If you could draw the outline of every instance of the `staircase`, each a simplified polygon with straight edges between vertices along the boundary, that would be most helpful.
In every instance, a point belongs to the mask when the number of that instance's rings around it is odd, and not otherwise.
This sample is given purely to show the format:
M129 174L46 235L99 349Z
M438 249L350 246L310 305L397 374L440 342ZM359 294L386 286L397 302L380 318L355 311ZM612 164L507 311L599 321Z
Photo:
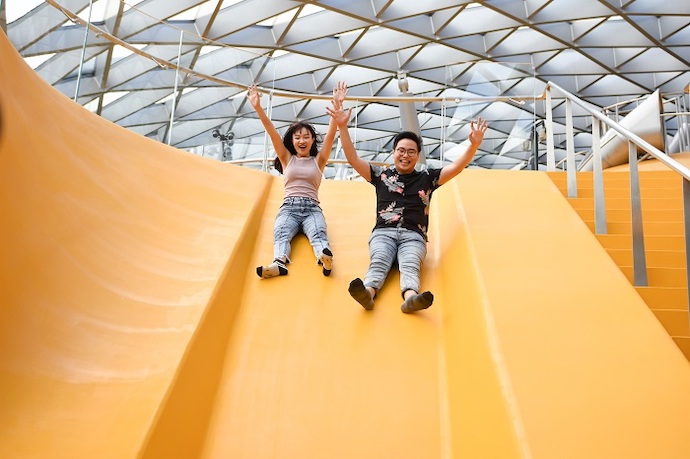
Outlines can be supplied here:
M682 178L672 171L650 171L640 170L641 204L643 216L644 239L648 286L634 286L685 356L690 360L690 332L688 312L688 289L686 271L683 204L682 199ZM630 282L634 285L631 226L631 212L629 184L629 174L624 171L604 171L604 177L607 226L607 234L594 234ZM595 233L593 174L589 172L577 172L577 197L568 199L572 206L591 230ZM565 172L548 172L551 179L567 198L567 177Z

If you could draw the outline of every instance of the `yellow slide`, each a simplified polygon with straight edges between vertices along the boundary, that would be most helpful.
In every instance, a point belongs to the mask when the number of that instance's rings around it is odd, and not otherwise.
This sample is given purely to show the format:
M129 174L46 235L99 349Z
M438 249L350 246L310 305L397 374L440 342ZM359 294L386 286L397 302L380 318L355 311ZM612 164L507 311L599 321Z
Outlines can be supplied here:
M364 311L347 293L348 281L364 274L368 260L367 239L374 220L374 191L368 183L327 181L320 192L335 256L333 275L324 278L304 237L296 238L289 276L261 281L253 268L272 259L272 223L282 196L282 181L270 175L204 159L138 136L88 112L46 84L23 62L3 34L0 41L0 261L0 457L4 459L437 458L690 458L690 364L545 173L468 170L438 191L432 205L429 251L423 272L423 286L436 294L433 307L412 315L401 314L397 276L392 276L371 311Z

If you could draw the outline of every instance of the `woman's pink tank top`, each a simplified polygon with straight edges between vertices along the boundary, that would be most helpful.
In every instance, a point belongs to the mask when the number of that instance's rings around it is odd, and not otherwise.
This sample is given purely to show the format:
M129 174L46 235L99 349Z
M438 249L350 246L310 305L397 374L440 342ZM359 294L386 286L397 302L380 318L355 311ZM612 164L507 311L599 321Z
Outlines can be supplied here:
M315 157L311 156L306 158L292 155L284 173L285 197L307 197L318 201L318 191L322 178L323 173L319 168Z

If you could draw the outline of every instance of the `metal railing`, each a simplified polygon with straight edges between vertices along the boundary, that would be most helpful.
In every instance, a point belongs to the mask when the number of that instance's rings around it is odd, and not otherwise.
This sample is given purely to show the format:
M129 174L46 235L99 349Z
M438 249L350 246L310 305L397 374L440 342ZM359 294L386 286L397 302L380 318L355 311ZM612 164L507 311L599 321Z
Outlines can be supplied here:
M547 137L547 164L551 166L546 170L555 170L555 156L551 110L551 91L555 91L564 97L566 106L567 180L567 194L569 198L578 197L574 144L572 106L576 105L592 117L592 138L595 221L595 234L607 234L603 170L600 146L600 129L602 125L614 131L628 143L629 182L631 205L631 224L634 286L647 286L648 283L640 193L640 179L638 167L638 152L643 152L657 160L682 178L682 187L684 218L684 228L686 259L686 277L690 286L689 268L690 264L690 169L672 158L640 137L605 115L596 107L580 99L553 83L549 82L546 89L547 93L546 121ZM690 295L687 302L690 304Z

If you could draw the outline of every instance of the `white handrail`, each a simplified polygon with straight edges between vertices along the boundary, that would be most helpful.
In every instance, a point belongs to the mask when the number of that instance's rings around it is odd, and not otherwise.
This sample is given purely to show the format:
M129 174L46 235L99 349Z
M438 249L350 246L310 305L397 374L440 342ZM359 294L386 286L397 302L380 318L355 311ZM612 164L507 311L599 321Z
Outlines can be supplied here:
M566 124L572 126L572 114L571 105L575 104L593 117L592 125L597 125L597 132L593 132L593 142L600 142L598 123L602 123L617 133L628 142L630 174L631 222L634 286L647 286L647 274L642 217L639 174L638 167L638 149L643 151L682 177L684 213L685 217L686 269L688 284L690 286L690 169L602 113L598 108L587 102L582 100L550 81L546 86L547 114L547 125L551 130L547 139L551 139L547 153L553 155L553 135L551 121L551 88L564 96L566 100ZM601 167L595 167L595 233L600 234L606 233L604 190ZM568 197L577 197L577 189L576 180L568 180ZM567 142L570 149L573 142L571 129L569 129ZM593 150L597 150L599 145L593 146ZM688 301L690 305L690 288ZM569 158L573 152L569 152ZM570 160L568 165L570 170Z
M686 179L690 181L690 169L679 162L674 160L663 152L610 118L602 114L596 107L589 103L580 99L554 83L549 82L546 89L553 88L563 95L569 100L609 127L656 159L663 163L668 167L678 173Z

